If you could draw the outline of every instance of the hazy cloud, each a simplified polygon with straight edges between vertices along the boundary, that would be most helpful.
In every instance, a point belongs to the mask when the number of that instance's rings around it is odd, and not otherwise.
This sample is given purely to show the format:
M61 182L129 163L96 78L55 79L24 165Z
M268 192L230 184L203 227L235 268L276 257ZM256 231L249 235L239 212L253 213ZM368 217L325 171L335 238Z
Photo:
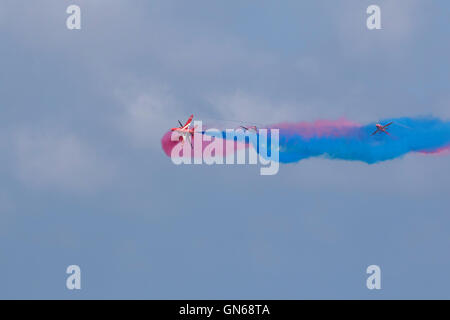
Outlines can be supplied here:
M15 164L18 176L23 182L33 186L42 187L59 188L63 188L71 190L91 190L105 183L112 177L112 165L107 161L99 156L98 152L92 147L73 134L51 132L44 132L25 130L14 135L13 140L13 145L16 162Z
M127 92L121 91L117 93L117 98L119 102L120 108L113 120L117 129L124 134L133 145L137 147L150 148L160 148L159 142L164 132L171 126L176 126L176 119L185 120L181 118L185 113L178 102L171 94L168 89L162 88L157 89L153 88L142 92Z

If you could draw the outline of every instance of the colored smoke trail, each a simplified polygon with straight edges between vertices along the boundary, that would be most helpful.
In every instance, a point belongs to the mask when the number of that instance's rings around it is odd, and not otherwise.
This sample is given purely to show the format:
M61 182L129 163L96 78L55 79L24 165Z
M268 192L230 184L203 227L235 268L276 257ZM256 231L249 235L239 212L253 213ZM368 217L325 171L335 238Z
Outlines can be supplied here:
M359 160L370 164L397 158L411 152L421 152L436 153L450 146L450 123L434 118L400 118L396 119L387 119L379 122L383 124L394 122L388 129L389 135L382 133L371 135L375 130L375 122L364 126L354 125L342 126L330 124L326 125L319 124L312 126L312 134L304 135L305 129L311 127L306 124L295 124L279 125L280 129L280 162L289 163L316 156L323 156L330 159Z
M176 141L172 141L171 138L172 132L166 132L161 140L162 148L166 155L170 157L173 149L176 146L180 143L177 139L177 135L175 132L175 139ZM239 150L243 150L248 147L248 144L242 142L238 142L234 144L232 152L233 154ZM201 146L201 153L210 145L212 141L202 141ZM226 150L225 141L223 141L223 145L222 152L217 153L218 156L227 156ZM190 152L193 157L198 157L199 155L193 152ZM183 150L180 150L180 156L183 157L184 155ZM195 138L193 138L192 141L193 145L195 142ZM187 146L190 144L186 141ZM189 151L189 147L185 150Z
M439 148L434 150L428 150L430 151L425 150L419 151L420 153L428 155L440 155L449 154L450 152L450 146L446 146L446 147Z
M323 157L331 159L337 159L355 161L361 161L371 164L400 157L411 152L418 152L426 154L440 154L450 151L450 122L431 117L413 118L404 117L395 119L386 119L379 122L381 124L394 123L387 129L390 134L378 133L374 136L370 135L376 130L375 123L361 125L344 120L332 121L322 120L310 123L306 122L294 123L282 123L270 126L269 129L279 129L279 161L283 163L291 163L313 157ZM269 150L262 150L253 144L254 149L263 154L270 150L270 143L267 143ZM162 141L163 147L167 154L170 154L167 143Z

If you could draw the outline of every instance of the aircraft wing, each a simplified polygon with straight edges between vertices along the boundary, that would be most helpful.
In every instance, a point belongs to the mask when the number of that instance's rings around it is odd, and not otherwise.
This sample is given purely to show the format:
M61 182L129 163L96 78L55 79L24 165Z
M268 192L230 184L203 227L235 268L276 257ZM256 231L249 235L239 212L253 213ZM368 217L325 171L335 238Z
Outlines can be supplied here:
M389 123L382 127L385 128L391 125L392 124L394 123L392 122Z
M189 125L192 121L193 117L193 115L191 115L184 126L185 127Z
M379 130L378 129L370 135L372 135L372 136L376 134Z
M257 131L257 127L255 126L250 126L246 127L244 126L240 126L240 128L245 129L243 130L248 131L252 130Z

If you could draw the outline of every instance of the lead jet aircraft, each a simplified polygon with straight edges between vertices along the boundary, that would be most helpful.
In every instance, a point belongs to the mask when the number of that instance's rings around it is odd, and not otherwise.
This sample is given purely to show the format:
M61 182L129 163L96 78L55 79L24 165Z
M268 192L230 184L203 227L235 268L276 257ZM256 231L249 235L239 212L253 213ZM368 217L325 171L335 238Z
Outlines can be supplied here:
M192 149L193 147L191 139L193 137L195 128L197 127L191 128L191 123L194 116L192 114L184 125L178 120L180 127L175 128L171 128L171 131L180 134L180 138L182 138L182 143L183 143L187 140L190 142Z

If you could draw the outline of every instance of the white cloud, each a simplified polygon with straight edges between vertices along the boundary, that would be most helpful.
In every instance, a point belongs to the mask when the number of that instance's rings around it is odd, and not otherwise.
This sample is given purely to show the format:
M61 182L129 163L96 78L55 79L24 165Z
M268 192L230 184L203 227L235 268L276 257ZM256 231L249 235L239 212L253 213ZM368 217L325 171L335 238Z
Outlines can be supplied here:
M144 93L139 93L121 92L117 94L121 109L114 119L115 126L127 137L135 147L144 148L148 148L157 146L159 149L159 141L164 133L172 126L176 126L176 120L185 114L176 100L169 92L169 90L162 88L157 89L153 88L148 90ZM183 121L186 119L179 119Z
M22 131L13 136L13 141L14 155L16 160L15 164L19 178L25 183L34 186L40 187L63 188L74 190L81 190L88 191L105 183L112 175L112 166L106 161L100 158L97 152L73 134L45 133L34 131Z
M295 121L302 119L312 120L317 115L317 111L312 104L300 103L294 103L282 101L275 101L261 95L256 95L250 94L241 90L236 90L235 92L227 94L210 94L206 98L214 112L215 112L222 118L226 120L236 120L244 122L248 121L249 123L274 124L278 122L283 122L288 120Z

